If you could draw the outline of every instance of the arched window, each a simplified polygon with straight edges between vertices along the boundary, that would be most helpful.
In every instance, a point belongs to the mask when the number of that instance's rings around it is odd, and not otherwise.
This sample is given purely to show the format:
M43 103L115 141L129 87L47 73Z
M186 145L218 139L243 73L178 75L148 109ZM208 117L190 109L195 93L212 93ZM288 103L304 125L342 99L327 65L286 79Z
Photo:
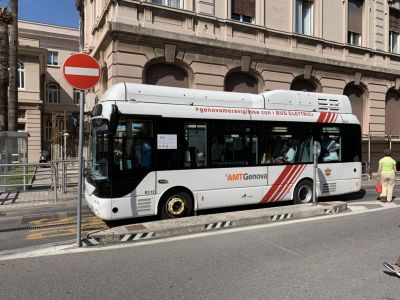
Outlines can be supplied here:
M259 92L258 87L258 83L256 79L251 75L247 73L241 72L235 72L226 76L225 81L225 91L234 92L248 93L252 93L256 94Z
M163 63L159 63L149 66L145 75L145 83L148 84L164 86L180 87L185 88L189 88L189 82L187 73L181 68L175 65Z
M20 61L19 60L17 64L18 68L17 83L18 88L22 89L25 88L25 74L24 63Z
M389 89L386 95L385 103L386 101L385 112L385 133L388 134L400 135L400 123L398 120L400 113L400 96L399 92L398 92L393 89Z
M52 124L51 120L49 120L46 122L45 131L45 139L46 141L50 141L52 138Z
M47 83L46 88L46 102L49 103L60 103L60 88L59 84L54 82L49 82L51 83Z
M349 97L350 102L352 107L353 114L356 115L360 122L361 128L363 128L364 103L364 98L362 89L352 84L348 84L345 88L343 94Z
M305 79L296 79L292 82L290 90L309 92L316 92L316 88L314 84L310 81Z

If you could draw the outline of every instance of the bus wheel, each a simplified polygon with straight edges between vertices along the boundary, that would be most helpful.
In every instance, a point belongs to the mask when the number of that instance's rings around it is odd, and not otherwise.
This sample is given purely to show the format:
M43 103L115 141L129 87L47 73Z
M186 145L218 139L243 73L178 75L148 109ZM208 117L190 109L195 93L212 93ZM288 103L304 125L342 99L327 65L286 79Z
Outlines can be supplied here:
M165 200L162 205L160 214L162 219L167 219L185 217L191 215L193 207L192 201L192 197L187 192L179 191L167 195Z
M308 203L312 201L313 190L313 186L312 181L308 180L302 180L296 187L294 191L294 194L293 199L295 204L301 204Z

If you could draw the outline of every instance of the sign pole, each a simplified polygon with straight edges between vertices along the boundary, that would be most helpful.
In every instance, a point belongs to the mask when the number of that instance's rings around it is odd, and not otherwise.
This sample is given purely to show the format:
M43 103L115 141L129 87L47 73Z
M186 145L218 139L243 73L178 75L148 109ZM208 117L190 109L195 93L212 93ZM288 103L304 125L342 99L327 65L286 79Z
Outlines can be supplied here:
M81 209L82 203L83 181L83 176L84 164L83 157L84 135L84 90L88 90L96 85L100 78L100 67L97 61L92 57L83 53L78 53L72 55L65 60L63 67L63 74L65 79L70 86L80 91L80 107L79 130L79 147L78 151L79 157L78 190L77 213L77 246L82 247L81 234Z
M77 246L80 247L82 246L81 235L81 211L82 201L83 179L83 171L84 167L83 156L84 132L84 92L82 89L80 92L80 102L79 135L79 149L78 147L79 155L79 162L78 185L78 191L77 214Z
M318 160L320 149L319 145L317 141L314 141L313 148L313 184L312 197L313 205L317 205L316 189L317 173L318 164Z

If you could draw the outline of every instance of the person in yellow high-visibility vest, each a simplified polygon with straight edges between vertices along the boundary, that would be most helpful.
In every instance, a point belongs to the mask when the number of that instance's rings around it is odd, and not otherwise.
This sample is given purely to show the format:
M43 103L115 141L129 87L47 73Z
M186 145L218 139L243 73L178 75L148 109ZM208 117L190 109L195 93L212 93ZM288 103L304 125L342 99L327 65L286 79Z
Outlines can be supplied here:
M384 149L384 157L379 160L378 175L378 180L380 180L382 185L382 192L380 196L382 202L387 202L385 201L391 202L392 200L393 191L395 184L395 179L396 165L396 161L391 157L392 153L391 149Z

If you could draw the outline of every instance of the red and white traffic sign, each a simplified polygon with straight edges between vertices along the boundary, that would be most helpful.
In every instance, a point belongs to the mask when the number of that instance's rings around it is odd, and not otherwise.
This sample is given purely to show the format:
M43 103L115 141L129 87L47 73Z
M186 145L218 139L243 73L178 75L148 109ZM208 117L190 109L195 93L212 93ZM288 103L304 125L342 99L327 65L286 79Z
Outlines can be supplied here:
M63 71L64 77L68 83L70 85L74 88L82 90L88 89L96 85L100 77L100 68L98 62L92 57L86 54L80 53L69 56L65 61L63 67Z

